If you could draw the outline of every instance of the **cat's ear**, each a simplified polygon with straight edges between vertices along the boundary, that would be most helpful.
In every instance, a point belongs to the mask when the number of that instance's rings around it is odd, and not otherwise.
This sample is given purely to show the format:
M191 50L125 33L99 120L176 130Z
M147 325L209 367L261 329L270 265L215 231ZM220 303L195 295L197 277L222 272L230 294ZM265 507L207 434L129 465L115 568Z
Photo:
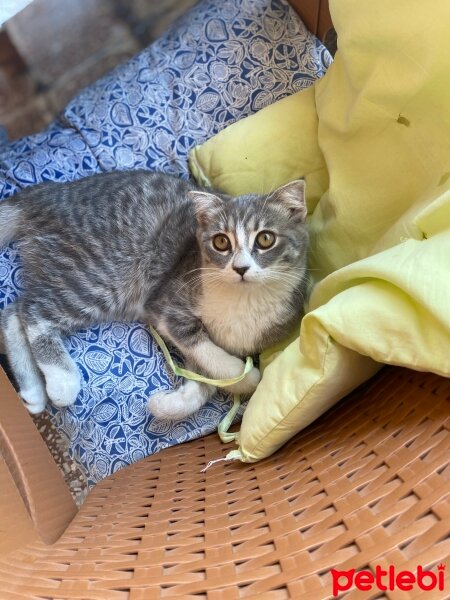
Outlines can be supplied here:
M220 199L213 194L202 191L189 191L188 195L193 202L196 218L200 225L206 225L212 220L217 211L218 206L220 203Z
M288 211L291 219L296 222L303 223L306 221L307 209L305 198L305 181L302 179L298 179L290 182L278 188L269 194L269 199Z

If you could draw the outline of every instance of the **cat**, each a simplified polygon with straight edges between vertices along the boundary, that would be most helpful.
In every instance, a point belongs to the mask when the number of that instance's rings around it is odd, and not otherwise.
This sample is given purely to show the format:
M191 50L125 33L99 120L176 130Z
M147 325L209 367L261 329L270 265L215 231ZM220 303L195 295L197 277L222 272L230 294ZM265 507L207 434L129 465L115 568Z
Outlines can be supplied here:
M23 265L24 290L19 299L2 310L2 329L8 359L22 398L31 414L43 411L48 398L58 407L73 405L81 387L81 374L63 343L63 336L97 324L117 320L149 323L184 355L187 367L213 379L234 378L244 371L243 357L255 354L286 336L297 321L302 310L307 280L306 258L308 239L304 180L295 180L266 195L249 194L237 197L197 187L193 183L169 175L142 170L97 174L71 183L46 183L28 188L0 204L0 246L16 241ZM213 385L186 380L176 390L156 392L149 399L149 411L159 419L181 420L197 411L215 392ZM225 389L233 393L252 394L260 379L259 370L255 366L242 381Z

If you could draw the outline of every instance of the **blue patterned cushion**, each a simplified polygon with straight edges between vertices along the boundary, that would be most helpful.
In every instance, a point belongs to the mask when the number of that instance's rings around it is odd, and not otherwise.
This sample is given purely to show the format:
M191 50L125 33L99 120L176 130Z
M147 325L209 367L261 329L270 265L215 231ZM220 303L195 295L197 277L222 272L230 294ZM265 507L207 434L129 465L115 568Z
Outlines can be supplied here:
M70 103L59 119L43 132L0 147L0 197L5 198L22 188L45 180L64 181L76 179L102 170L146 168L188 177L187 152L195 145L203 142L227 125L283 97L309 85L324 73L330 61L328 52L307 30L285 0L203 0L184 16L158 41L81 93ZM67 347L84 375L83 387L74 407L59 410L49 407L58 428L68 439L72 453L92 484L126 465L163 448L213 431L231 403L221 393L189 420L177 423L159 422L146 411L146 402L152 392L175 385L148 331L140 324L111 323L77 333L67 340ZM14 299L21 288L21 269L16 250L13 244L0 252L0 306Z

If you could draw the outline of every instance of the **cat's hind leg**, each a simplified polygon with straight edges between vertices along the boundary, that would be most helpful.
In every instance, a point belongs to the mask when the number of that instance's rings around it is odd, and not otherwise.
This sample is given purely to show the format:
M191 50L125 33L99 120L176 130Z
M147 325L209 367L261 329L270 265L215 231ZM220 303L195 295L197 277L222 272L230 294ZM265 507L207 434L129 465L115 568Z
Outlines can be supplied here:
M148 403L148 407L152 415L161 420L174 420L178 421L186 418L198 411L211 397L214 393L216 389L214 386L186 379L178 389L158 392L151 396Z
M7 306L1 313L1 319L3 334L3 341L9 364L19 389L19 394L24 401L29 412L33 414L38 414L44 410L47 402L47 397L43 378L34 359L20 319L16 303Z
M24 316L23 323L33 356L45 379L47 395L55 406L60 407L70 406L74 403L81 388L81 376L76 364L70 356L63 343L60 332L55 324L34 314L31 316Z

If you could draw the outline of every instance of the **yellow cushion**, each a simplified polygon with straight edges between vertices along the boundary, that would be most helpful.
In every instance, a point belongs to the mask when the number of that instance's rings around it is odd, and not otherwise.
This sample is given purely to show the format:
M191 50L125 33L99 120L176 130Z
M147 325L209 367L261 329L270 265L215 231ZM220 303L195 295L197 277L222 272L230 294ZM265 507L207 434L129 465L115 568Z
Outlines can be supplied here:
M204 182L230 193L265 192L296 177L306 177L311 239L310 266L315 285L298 337L282 351L270 349L263 356L266 366L262 379L245 412L240 435L240 459L253 462L267 456L343 396L378 370L382 362L450 375L450 38L450 1L436 0L432 6L422 0L362 2L358 0L330 0L330 9L338 37L339 51L326 76L311 88L283 100L230 127L190 153L191 171Z

